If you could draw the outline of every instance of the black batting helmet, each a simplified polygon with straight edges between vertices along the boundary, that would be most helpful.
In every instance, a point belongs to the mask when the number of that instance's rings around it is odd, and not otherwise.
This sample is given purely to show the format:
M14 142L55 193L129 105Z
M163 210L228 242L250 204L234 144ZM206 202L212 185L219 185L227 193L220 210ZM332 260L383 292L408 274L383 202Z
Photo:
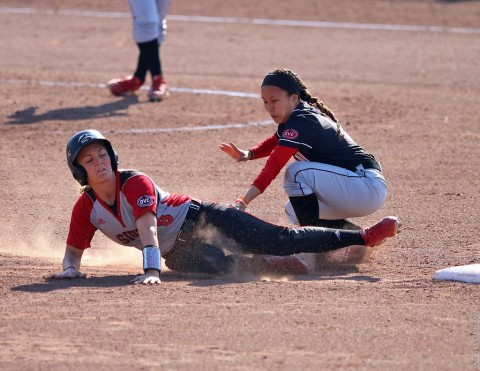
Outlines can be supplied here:
M82 149L88 145L98 141L104 145L109 155L113 171L116 171L118 167L118 157L111 144L99 131L91 129L78 132L67 143L66 151L67 163L73 176L82 186L88 184L86 171L83 167L76 163L77 156Z

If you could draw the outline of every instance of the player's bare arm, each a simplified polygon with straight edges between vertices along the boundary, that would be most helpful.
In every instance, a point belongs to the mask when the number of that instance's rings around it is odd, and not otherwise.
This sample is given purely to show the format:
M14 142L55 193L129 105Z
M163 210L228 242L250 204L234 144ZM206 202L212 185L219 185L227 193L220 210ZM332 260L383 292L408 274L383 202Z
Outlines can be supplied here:
M56 274L51 275L49 278L54 279L62 279L85 278L87 274L80 272L81 260L83 255L83 251L67 244L63 261L63 272Z
M259 188L254 185L251 185L247 191L243 196L239 196L235 203L235 207L241 211L245 211L247 207L250 202L261 194L261 192Z

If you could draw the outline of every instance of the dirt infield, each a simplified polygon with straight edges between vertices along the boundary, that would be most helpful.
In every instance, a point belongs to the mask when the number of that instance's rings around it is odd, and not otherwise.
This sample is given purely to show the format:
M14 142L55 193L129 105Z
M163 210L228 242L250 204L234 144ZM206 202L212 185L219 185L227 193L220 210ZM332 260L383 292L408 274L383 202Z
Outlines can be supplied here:
M334 369L466 370L478 368L478 319L480 308L478 285L432 281L435 269L480 262L480 241L478 232L480 133L480 1L386 0L263 0L172 0L168 37L161 50L166 77L173 89L168 101L157 104L149 103L144 89L135 97L113 98L103 86L108 79L131 73L136 61L127 1L50 0L3 0L0 9L1 52L0 57L0 370L153 370L311 370ZM389 185L388 202L378 213L355 221L366 226L386 215L398 215L404 221L401 235L374 251L369 258L357 265L327 265L304 277L212 277L164 272L162 285L152 287L127 285L129 279L141 271L141 253L113 245L100 235L96 236L83 264L88 279L57 282L45 281L44 276L60 271L70 212L79 192L65 162L65 143L75 131L94 127L107 135L119 154L121 167L146 171L166 191L187 193L202 199L231 203L250 183L262 166L261 160L237 165L218 150L220 142L233 141L242 147L252 146L275 130L256 95L264 73L279 66L293 69L308 83L313 93L331 107L353 138L380 159ZM263 195L253 202L249 211L273 223L287 224L282 207L286 200L279 176ZM293 24L250 21L254 19L300 21Z

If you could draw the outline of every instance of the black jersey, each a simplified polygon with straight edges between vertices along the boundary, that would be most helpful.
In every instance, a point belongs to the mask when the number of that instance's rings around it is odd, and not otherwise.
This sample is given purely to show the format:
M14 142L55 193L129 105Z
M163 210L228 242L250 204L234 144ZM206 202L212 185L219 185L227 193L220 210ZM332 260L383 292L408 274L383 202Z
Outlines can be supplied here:
M294 158L299 161L307 161L323 163L341 167L347 169L354 170L358 165L368 161L375 161L374 155L368 153L351 138L344 129L328 117L321 113L313 107L305 103L300 103L292 113L286 123L278 125L277 134L280 145L299 149Z

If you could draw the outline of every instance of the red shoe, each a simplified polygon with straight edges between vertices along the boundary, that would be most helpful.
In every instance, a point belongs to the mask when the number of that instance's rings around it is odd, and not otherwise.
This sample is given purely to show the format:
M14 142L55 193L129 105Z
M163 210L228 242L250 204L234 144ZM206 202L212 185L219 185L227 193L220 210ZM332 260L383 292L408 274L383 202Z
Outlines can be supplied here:
M278 256L266 255L262 257L263 263L263 269L264 273L268 273L284 275L303 275L308 274L309 270L308 265L302 259L295 255L283 256Z
M389 216L372 226L361 231L361 234L365 242L365 245L371 247L377 246L383 243L386 239L390 237L394 237L397 233L400 226L399 218L393 216Z
M158 75L153 78L151 87L148 93L148 97L151 102L160 101L161 101L166 98L169 94L168 87L166 82L161 75Z
M112 94L115 96L131 95L143 85L143 83L138 77L134 76L126 76L128 77L114 79L110 80L107 84L107 86Z

